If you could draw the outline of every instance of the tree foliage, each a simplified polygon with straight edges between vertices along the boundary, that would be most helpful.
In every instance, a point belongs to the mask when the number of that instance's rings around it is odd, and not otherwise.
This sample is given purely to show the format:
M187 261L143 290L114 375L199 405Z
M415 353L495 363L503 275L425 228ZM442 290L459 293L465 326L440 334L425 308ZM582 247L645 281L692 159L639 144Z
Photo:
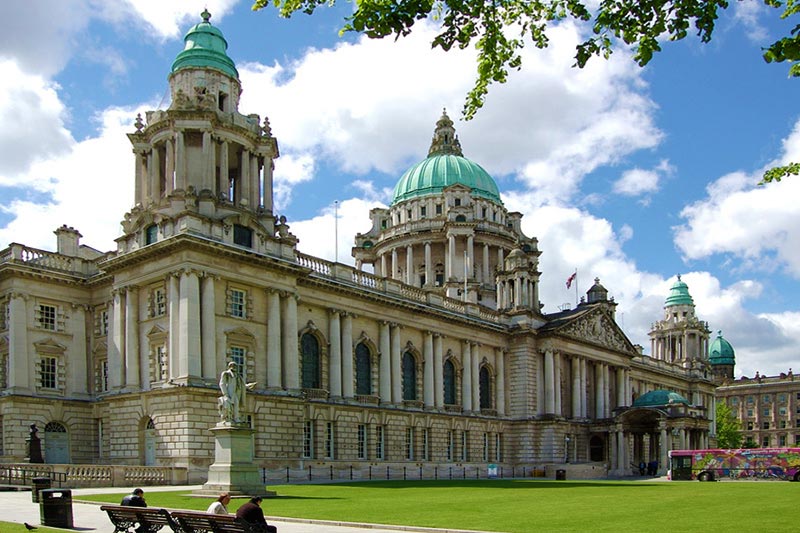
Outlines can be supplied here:
M742 444L742 430L740 422L727 404L723 401L716 403L716 422L717 442L719 448L739 448Z
M355 12L344 20L343 32L358 32L373 38L408 36L416 21L433 17L441 22L441 32L433 39L432 46L448 51L455 47L463 49L473 44L478 52L476 82L467 96L463 111L464 118L469 119L483 106L490 84L507 82L509 69L519 69L522 63L521 51L528 43L540 48L548 47L547 26L565 19L592 21L592 35L576 47L575 66L584 67L593 56L609 57L620 41L632 47L634 60L641 66L646 65L661 48L661 42L681 40L693 33L704 43L711 40L719 12L729 7L729 0L602 0L595 10L591 10L586 0L355 0ZM788 33L764 49L764 59L768 62L790 62L790 76L800 76L800 23ZM281 16L288 17L297 12L312 14L318 7L333 5L337 0L254 0L253 10L259 10L273 4ZM765 5L780 11L780 17L784 19L800 14L800 0L762 0Z

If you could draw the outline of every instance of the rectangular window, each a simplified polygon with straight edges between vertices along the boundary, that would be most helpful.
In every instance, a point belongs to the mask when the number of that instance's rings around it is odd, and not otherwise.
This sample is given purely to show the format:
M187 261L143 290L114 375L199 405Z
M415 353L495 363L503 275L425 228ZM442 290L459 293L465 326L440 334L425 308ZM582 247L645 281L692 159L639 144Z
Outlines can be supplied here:
M108 362L106 358L101 363L101 391L105 392L108 391Z
M483 433L483 461L488 463L489 459L489 434L487 433Z
M442 213L442 204L436 204L435 209L435 214L437 215L441 215Z
M252 229L242 226L238 224L234 224L234 237L233 235L234 244L248 248L252 248L253 237L253 233Z
M770 445L770 441L769 436L764 436L762 440L762 447L769 447Z
M787 425L786 421L785 420L781 420L780 422L779 420L779 428L782 429L786 429Z
M406 460L414 460L414 428L409 427L406 428L405 451L405 456Z
M785 406L783 407L779 407L778 412L779 415L782 416L786 416L787 412L787 408Z
M800 428L800 419L796 419L796 423L795 427L796 427Z
M754 409L750 408L748 409L747 410L747 416L752 418L753 416L754 418Z
M468 438L467 431L461 431L461 461L469 461L468 446Z
M381 460L385 459L385 427L381 425L376 426L376 444L375 453L376 459Z
M800 434L796 434L795 437L795 444L800 444Z
M754 399L753 396L748 396L746 399L746 401L748 405L752 405L754 403Z
M455 198L454 203L455 206L461 206L461 199L459 198Z
M367 433L367 429L365 424L359 424L357 432L357 459L367 459L367 444L368 438Z
M786 403L787 399L787 395L784 393L782 393L778 395L778 402L781 403Z
M770 429L770 422L766 421L762 423L762 427L765 431L766 430Z
M429 432L428 428L423 428L422 433L422 460L428 461L430 460L429 445Z
M244 347L236 346L231 346L229 352L230 356L230 360L236 364L237 368L237 372L241 375L243 379L246 379L246 367L245 362L246 350Z
M752 421L748 421L747 424L747 429L748 431L752 431L754 428L754 424Z
M303 458L313 458L313 426L312 421L307 420L304 422L303 437Z
M39 307L39 314L38 318L39 326L43 329L54 331L56 330L56 307L52 305L40 304Z
M420 217L422 218L426 217L426 215L427 211L426 206L421 206L420 209Z
M454 431L448 431L448 442L446 456L447 461L453 461L454 457L455 438Z
M731 406L735 406L738 405L739 402L737 397L734 397L730 398L730 404Z
M779 446L784 447L787 445L787 437L784 435L780 435L779 438Z
M502 434L498 433L495 436L495 462L501 462L502 458Z
M763 395L763 402L766 403L770 403L771 401L771 396L769 395Z
M57 385L57 358L53 357L42 357L40 362L41 384L41 388L52 389L56 389Z
M155 348L156 354L156 359L158 376L158 380L162 381L166 381L169 379L168 370L168 361L166 349L166 345L160 345Z
M765 407L762 411L762 415L765 417L769 417L771 412L770 408L769 407Z
M335 426L334 422L327 422L326 427L325 450L325 459L334 459L335 449Z
M166 314L167 305L166 296L166 291L162 288L158 288L153 291L152 298L153 300L152 305L153 315L154 317L163 316Z
M247 295L246 291L238 289L231 289L230 294L230 315L239 318L246 318L246 299Z

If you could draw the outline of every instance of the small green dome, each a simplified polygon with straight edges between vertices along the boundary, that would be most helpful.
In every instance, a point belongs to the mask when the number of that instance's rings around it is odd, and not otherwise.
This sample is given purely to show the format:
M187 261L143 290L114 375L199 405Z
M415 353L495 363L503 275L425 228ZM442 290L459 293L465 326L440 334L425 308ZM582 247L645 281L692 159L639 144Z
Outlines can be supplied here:
M392 201L392 205L412 198L440 194L444 189L453 185L460 184L470 188L473 196L485 198L502 205L499 190L493 178L479 165L463 156L458 138L455 133L452 121L444 111L442 117L438 120L427 158L413 166L404 173L395 187Z
M238 72L233 61L227 55L227 42L223 36L221 31L209 23L210 15L206 9L201 15L204 21L190 28L184 38L185 46L183 51L178 55L173 63L171 73L184 68L210 68L218 70L238 80Z
M673 404L682 404L689 405L688 399L686 399L677 392L664 390L656 390L643 394L633 402L633 407L667 406Z
M712 365L735 365L735 352L731 344L723 338L720 330L716 339L711 344L709 348L709 360Z
M665 302L665 307L681 305L694 305L693 300L689 293L688 287L685 282L682 281L680 275L678 275L677 280L673 285Z

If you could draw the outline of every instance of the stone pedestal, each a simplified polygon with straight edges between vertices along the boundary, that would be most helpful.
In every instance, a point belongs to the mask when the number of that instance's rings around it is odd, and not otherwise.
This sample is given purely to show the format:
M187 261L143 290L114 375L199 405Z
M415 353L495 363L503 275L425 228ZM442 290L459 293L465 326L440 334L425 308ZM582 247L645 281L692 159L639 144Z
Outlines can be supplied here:
M232 496L243 495L268 497L276 494L271 491L267 491L261 479L260 469L254 464L253 437L254 430L245 425L233 425L222 423L210 429L215 439L215 462L209 467L208 480L197 494L207 494L216 495L222 492L229 492Z

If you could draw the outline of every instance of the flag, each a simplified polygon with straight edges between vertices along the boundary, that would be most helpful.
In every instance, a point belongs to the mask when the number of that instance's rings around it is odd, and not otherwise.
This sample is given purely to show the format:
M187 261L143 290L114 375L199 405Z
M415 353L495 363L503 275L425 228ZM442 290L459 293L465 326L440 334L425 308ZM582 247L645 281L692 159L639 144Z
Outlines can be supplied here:
M569 289L576 278L577 274L577 270L567 278L566 283L566 288Z

